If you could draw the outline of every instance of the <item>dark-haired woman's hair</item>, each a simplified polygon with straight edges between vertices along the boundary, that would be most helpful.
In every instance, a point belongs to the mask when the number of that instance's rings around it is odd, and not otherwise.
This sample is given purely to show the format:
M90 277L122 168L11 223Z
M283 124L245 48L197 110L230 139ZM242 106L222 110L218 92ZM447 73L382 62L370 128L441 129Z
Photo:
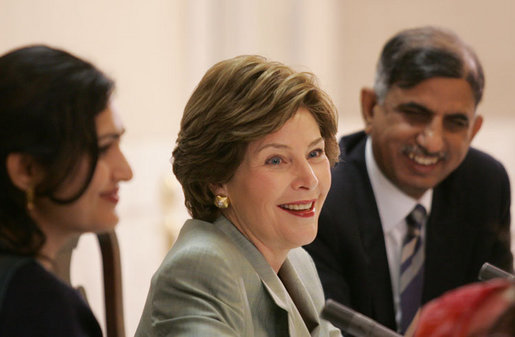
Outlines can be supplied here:
M75 201L84 193L90 182L97 164L98 150L95 117L107 107L114 86L114 82L91 64L65 51L42 45L35 45L14 50L0 57L0 192L0 252L4 252L35 256L45 241L45 236L30 216L26 208L26 197L25 192L16 187L9 178L6 166L6 161L9 154L18 153L30 156L44 172L44 178L34 189L35 195L47 197L55 203L65 204ZM89 165L88 173L80 189L63 199L56 196L56 192L76 171L83 158L87 158Z

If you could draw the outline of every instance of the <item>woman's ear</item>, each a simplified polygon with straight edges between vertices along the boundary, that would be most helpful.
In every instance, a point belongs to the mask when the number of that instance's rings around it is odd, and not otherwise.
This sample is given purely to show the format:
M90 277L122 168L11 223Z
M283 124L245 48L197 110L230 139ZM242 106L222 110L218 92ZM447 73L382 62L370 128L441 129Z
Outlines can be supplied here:
M6 162L6 166L7 172L11 180L16 187L23 191L35 186L39 182L40 171L37 165L32 156L26 154L18 153L10 153L7 157Z
M213 195L217 196L215 195L227 196L227 192L224 184L217 183L215 184L210 183L209 186L209 188L213 194Z

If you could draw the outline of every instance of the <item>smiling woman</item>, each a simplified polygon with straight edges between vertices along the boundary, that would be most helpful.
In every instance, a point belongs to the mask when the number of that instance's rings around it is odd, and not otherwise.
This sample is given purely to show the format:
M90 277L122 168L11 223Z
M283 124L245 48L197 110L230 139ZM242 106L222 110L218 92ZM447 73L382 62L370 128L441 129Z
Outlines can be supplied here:
M132 171L119 147L120 138L124 130L110 100L114 83L91 64L64 51L44 46L31 46L15 50L0 57L0 206L0 292L4 297L0 299L0 331L7 336L101 336L102 332L90 309L76 291L60 281L52 274L53 260L60 249L72 238L85 232L95 232L113 228L119 222L115 209L118 199L118 183L132 178Z
M255 245L275 271L278 272L290 249L302 246L309 243L316 237L318 214L324 201L330 186L330 170L329 161L325 153L324 141L320 134L319 126L309 111L301 107L279 130L249 144L242 162L229 181L214 187L214 194L227 196L232 205L222 212L227 219Z
M173 169L184 190L186 204L193 218L185 223L177 240L153 278L147 301L136 336L293 336L297 337L320 336L340 336L340 331L319 316L325 299L312 259L301 247L315 238L320 210L330 187L330 166L336 162L338 155L336 139L336 111L329 97L317 86L313 74L296 72L280 63L270 61L258 56L240 56L215 64L202 79L185 108L176 147L173 152Z

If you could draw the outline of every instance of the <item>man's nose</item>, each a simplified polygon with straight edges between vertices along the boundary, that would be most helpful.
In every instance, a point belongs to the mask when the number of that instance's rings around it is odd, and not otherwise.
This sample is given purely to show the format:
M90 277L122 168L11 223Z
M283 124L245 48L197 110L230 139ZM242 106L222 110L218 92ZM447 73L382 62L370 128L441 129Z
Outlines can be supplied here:
M442 122L436 119L430 123L425 126L417 136L416 140L418 144L422 147L429 153L436 153L442 151L444 146L444 132Z

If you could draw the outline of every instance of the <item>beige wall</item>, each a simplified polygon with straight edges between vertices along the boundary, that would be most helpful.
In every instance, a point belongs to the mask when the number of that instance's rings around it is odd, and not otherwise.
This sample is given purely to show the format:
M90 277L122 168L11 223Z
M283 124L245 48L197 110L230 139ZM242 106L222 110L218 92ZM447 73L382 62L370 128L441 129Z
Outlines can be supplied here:
M0 0L0 53L27 43L45 43L64 48L91 60L117 80L117 102L122 112L128 132L125 138L125 148L135 172L134 181L122 188L120 211L122 220L118 227L123 263L127 336L133 336L151 278L170 242L164 225L177 231L185 217L180 190L171 177L169 160L182 109L190 93L206 69L216 61L239 54L260 54L317 74L321 84L333 98L340 112L340 133L360 128L358 96L360 86L372 84L375 64L380 49L385 40L399 29L426 24L444 25L454 30L473 46L484 63L487 77L486 95L479 111L487 117L484 126L475 141L475 145L492 153L507 165L511 177L515 176L515 142L512 85L515 81L515 2L508 0L433 0L429 1L393 0L225 0L88 0ZM84 266L98 265L98 257L92 258L94 241L87 235L80 243L79 252L74 259L74 281L88 284L88 295L98 317L102 315L99 292L100 282L96 272Z

